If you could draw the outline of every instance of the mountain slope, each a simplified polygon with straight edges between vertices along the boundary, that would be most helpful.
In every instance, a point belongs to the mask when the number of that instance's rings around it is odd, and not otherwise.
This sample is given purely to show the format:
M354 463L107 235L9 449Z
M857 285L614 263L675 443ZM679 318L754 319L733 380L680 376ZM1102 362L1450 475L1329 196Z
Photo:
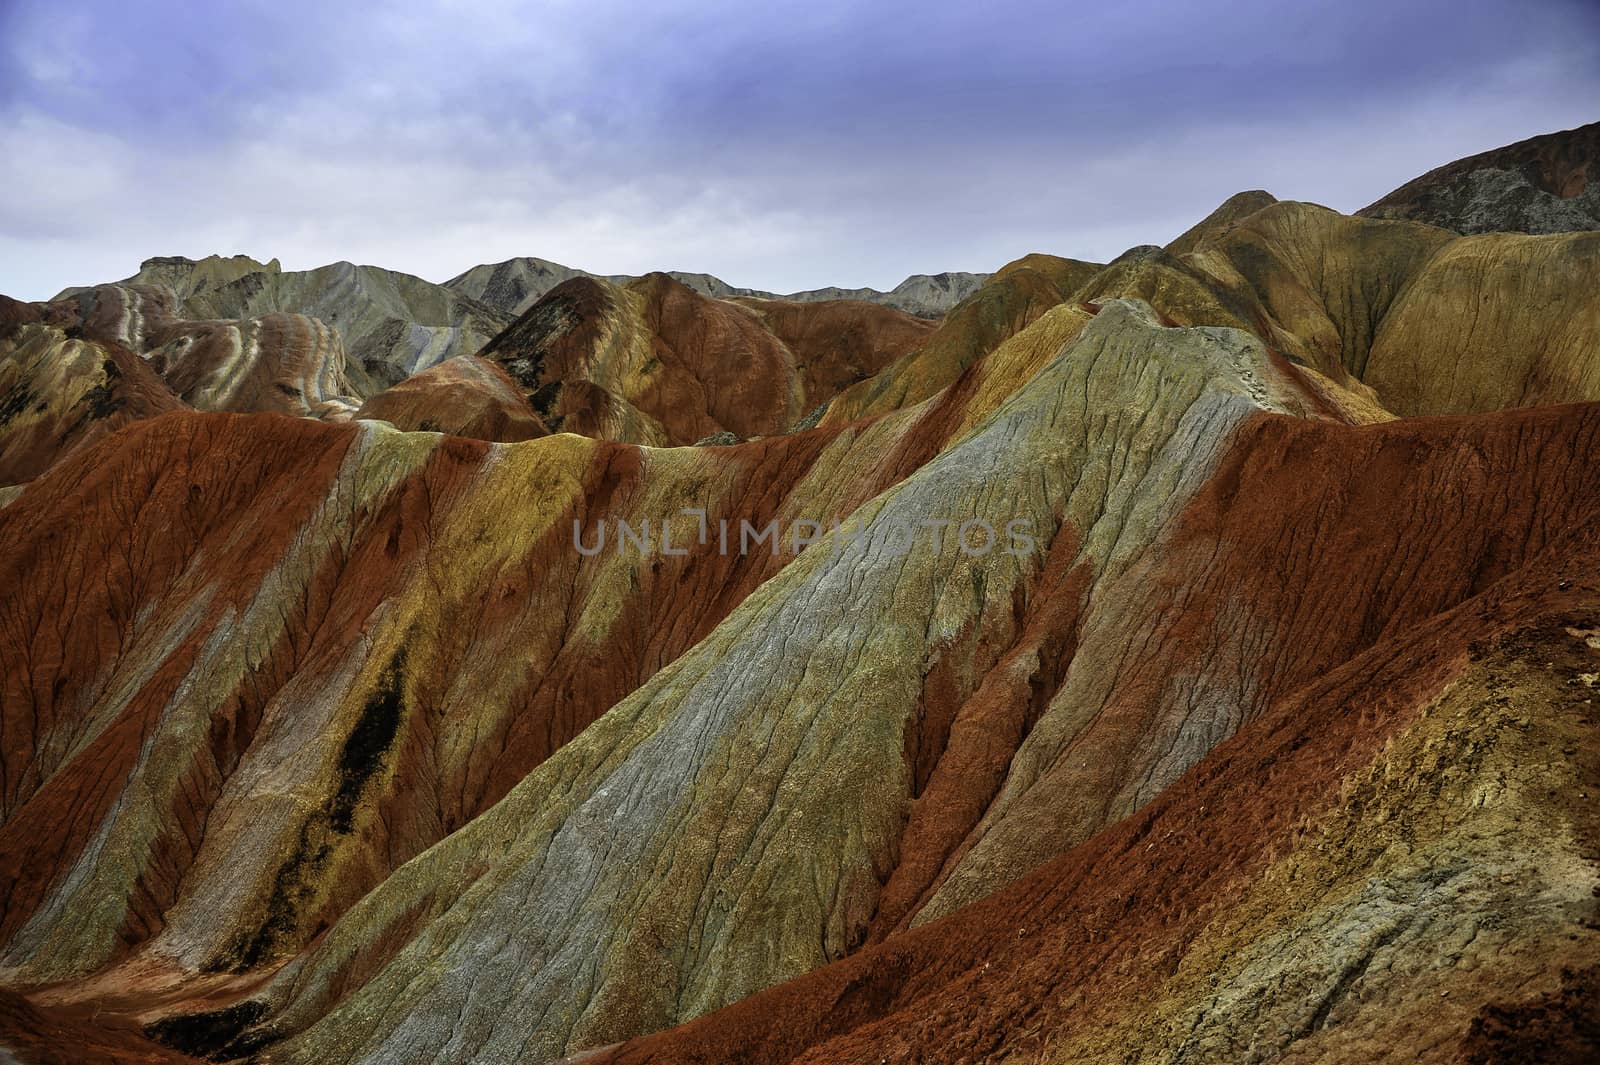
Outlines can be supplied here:
M356 396L367 396L454 355L473 353L508 324L512 318L461 294L405 273L341 262L306 271L282 271L275 259L264 265L241 255L229 259L213 256L203 260L168 257L145 260L139 272L117 285L145 290L166 290L177 296L168 311L170 317L196 320L249 319L282 312L316 319L337 330L350 359L345 371ZM70 289L57 299L80 296L87 289Z
M11 414L0 431L1 446L8 455L6 478L30 480L71 449L85 428L93 439L132 420L183 408L270 413L338 420L349 417L355 408L338 333L316 319L284 312L237 320L191 320L180 317L171 288L141 284L94 286L50 303L26 304L0 297L0 362Z
M1327 1062L1362 1060L1587 1063L1600 1048L1594 1025L1600 826L1588 797L1600 783L1592 678L1600 660L1593 628L1600 602L1592 540L1567 538L1460 607L1408 633L1396 635L1278 702L1146 808L1004 890L948 917L695 1022L585 1059L594 1062L903 1062L960 1057L1085 1062L1201 1060Z
M345 353L338 333L321 321L298 314L270 313L259 317L233 321L185 321L172 324L155 335L145 356L148 363L188 405L204 410L281 413L296 416L336 418L349 416L354 408Z
M573 278L548 293L480 352L506 369L552 429L657 446L690 444L725 433L737 439L783 432L837 389L895 360L929 334L930 326L895 311L854 300L802 304L761 300L728 301L703 296L666 274L652 274L622 286L594 278Z
M1202 564L1179 549L1219 495L1240 500L1242 528L1257 527L1260 494L1232 497L1239 462L1223 449L1231 426L1293 431L1253 411L1295 401L1293 383L1241 335L1170 332L1115 303L990 420L859 516L877 527L927 514L1029 515L1040 538L1034 564L1006 555L971 558L951 544L893 559L880 532L863 545L804 553L738 608L708 639L556 754L493 809L363 900L297 970L263 993L281 1034L325 1012L359 972L366 986L271 1054L276 1060L420 1058L449 1054L542 1058L694 1015L850 951L896 901L907 915L996 887L1148 800L1273 699L1356 654L1385 631L1419 623L1543 548L1542 534L1508 540L1512 530L1562 529L1593 514L1594 499L1573 459L1594 441L1595 415L1541 419L1537 449L1513 422L1487 460L1491 470L1509 464L1544 487L1534 525L1491 476L1424 498L1390 485L1334 486L1330 502L1397 501L1407 519L1377 518L1403 546L1375 542L1332 520L1328 539L1307 544L1266 527L1257 539L1207 536L1192 543L1200 556L1220 540L1238 552ZM1306 560L1284 597L1317 603L1325 579L1370 610L1293 617L1261 599L1257 615L1222 616L1284 549ZM1380 568L1319 566L1318 553L1346 554L1355 543L1378 559L1415 554L1437 569L1391 585ZM1434 445L1441 471L1484 448L1484 438L1461 426ZM407 947L375 972L356 945L392 941L404 913ZM1352 439L1358 447L1416 455L1410 428ZM861 649L844 669L813 670L836 641ZM1274 463L1282 448L1262 446L1260 463L1291 484L1300 480ZM1379 463L1401 477L1437 480L1433 468ZM1185 636L1195 611L1219 613L1217 627ZM1134 646L1155 643L1136 673L1120 670ZM1061 796L1113 796L1105 806L1064 807ZM1047 793L1058 830L1027 812ZM991 746L995 736L1026 737L1015 756ZM1284 658L1253 659L1263 638L1287 650ZM1479 525L1481 538L1455 540L1463 514ZM462 863L481 853L505 854L481 871ZM510 926L521 953L497 962ZM945 864L953 870L935 893L922 886ZM959 811L992 810L969 830ZM1374 468L1357 460L1334 467L1342 475ZM479 994L485 970L496 973L493 996ZM1352 431L1304 426L1307 439ZM1127 423L1095 412L1139 410Z
M365 401L352 417L385 421L404 431L434 431L489 441L514 442L545 436L549 431L518 389L517 383L495 364L475 356L461 355L414 375Z
M29 482L74 448L102 438L131 422L183 407L154 370L120 343L86 339L77 325L49 324L49 315L37 306L0 298L0 488Z
M203 292L214 290L253 273L281 274L281 265L276 258L264 263L240 254L228 257L212 255L196 261L182 256L153 257L141 263L140 270L121 284L150 286L170 289L181 302ZM60 300L86 290L81 288L68 288L55 298Z
M1166 248L1136 247L1105 266L1036 253L1008 265L936 323L866 301L799 301L699 291L721 283L694 275L564 279L474 354L437 362L355 403L336 323L250 303L321 299L365 328L475 301L353 266L308 279L247 260L151 260L145 282L80 290L47 305L0 301L0 457L27 474L0 502L0 1056L39 1061L312 1063L620 1061L1588 1061L1595 1050L1600 644L1595 451L1600 442L1598 234L1470 234L1241 193ZM548 274L475 276L520 303ZM196 318L210 300L240 316Z
M507 768L505 796L393 873L362 878L375 885L304 956L251 996L267 1010L256 1035L282 1061L545 1055L640 1033L730 1002L1006 883L1152 799L1226 737L1289 693L1392 633L1405 632L1539 554L1551 534L1592 517L1593 497L1571 459L1593 445L1592 408L1512 419L1351 429L1305 420L1321 403L1246 333L1166 329L1135 305L1112 302L1084 323L1053 359L928 466L864 508L838 501L874 528L862 542L815 546L779 570L696 645L531 770ZM355 671L315 672L359 678L332 720L361 721L360 706L392 706L398 718L351 811L390 810L369 826L415 824L410 787L411 739L437 733L421 686L439 675L414 620L394 611ZM228 823L293 827L292 805L269 817L271 793L248 771L207 825L214 856L198 858L182 890L212 901L245 887L270 899L270 882L224 854L262 852L259 834L234 835ZM888 547L891 518L1032 519L1036 553L969 555L951 541L898 558ZM146 957L251 959L228 929L179 900ZM10 963L63 975L89 927L36 916L7 950ZM301 942L337 897L297 888L280 911L267 906L263 960ZM820 431L748 446L772 455L805 445L835 472L895 448ZM292 866L312 884L347 885L374 852L334 822L330 856ZM981 375L940 402L873 423L911 443L983 394ZM552 483L526 466L574 447L536 440L494 476L507 484ZM1030 810L1084 792L1111 797L1044 832ZM336 743L298 759L336 795ZM642 512L669 511L665 470L716 458L703 450L672 460L652 478L667 497ZM1309 542L1262 518L1281 520L1327 513ZM1160 644L1132 673L1118 668L1141 638ZM1420 560L1401 580L1366 557ZM1501 484L1540 483L1538 500L1500 494ZM808 664L839 661L833 648L857 647L844 674ZM1278 602L1328 602L1327 613L1292 615ZM1306 501L1292 504L1262 477L1300 486ZM1287 584L1264 598L1259 574L1280 573ZM1210 615L1217 626L1193 630L1186 619ZM382 597L370 579L340 582ZM1069 306L1034 324L1052 330ZM1483 470L1462 478L1463 454ZM439 484L416 499L450 498ZM430 631L457 631L445 613ZM522 954L502 954L511 930ZM1455 485L1419 494L1406 484ZM462 497L462 516L484 510Z
M921 318L938 319L979 287L987 275L958 272L912 275L887 292L869 288L849 289L830 287L782 295L757 289L737 288L710 274L670 271L666 275L700 294L716 298L739 296L794 302L848 300L875 303ZM502 262L472 267L443 285L504 312L519 316L555 287L574 278L592 278L623 286L637 278L627 275L599 275L534 257L520 257Z
M1182 255L1194 251L1202 239L1220 235L1239 221L1277 202L1271 194L1263 190L1250 190L1232 195L1209 215L1165 246L1165 250L1172 255Z
M1052 307L1062 302L1078 284L1095 274L1099 265L1035 253L1006 265L946 315L934 332L908 356L890 364L877 374L850 387L828 402L821 424L838 424L920 403L955 382L965 370Z
M461 295L408 274L342 262L307 271L251 274L193 297L183 305L190 316L209 318L244 318L282 310L315 317L338 329L352 358L348 371L358 395L369 395L416 372L458 354L473 354L506 325L508 317Z
M936 769L953 712L1019 635L1011 604L1035 581L1048 544L1065 572L1119 568L1216 456L1193 445L1260 403L1297 403L1291 386L1237 336L1169 337L1133 307L1103 310L1074 345L964 440L855 517L873 524L866 543L805 551L735 610L709 637L554 755L489 811L365 899L268 999L284 995L273 1030L290 1031L325 1012L359 972L366 986L276 1053L292 1060L344 1053L347 1060L431 1057L463 1038L453 1055L535 1058L624 1035L719 1005L843 953L866 936L878 884L893 860L904 805ZM1033 520L1039 554L969 557L953 540L896 559L883 542L892 521L975 513L1003 526L1018 515ZM1148 406L1149 449L1121 468L1108 494L1092 475L1126 427L1079 413L1083 395L1114 409L1124 389ZM471 991L511 925L528 954L509 958L492 1003ZM352 951L357 942L395 942L400 914L409 914L406 948L375 972ZM1039 474L1083 487L1061 515ZM813 670L829 646L858 646L846 669ZM481 871L461 866L467 854L505 853ZM504 1016L547 1017L534 1027L497 1023ZM1261 376L1251 383L1236 376L1246 365ZM592 849L600 824L611 843Z
M1357 213L1368 217L1410 219L1464 233L1513 232L1544 234L1600 229L1600 121L1570 130L1542 135L1455 161L1412 180Z

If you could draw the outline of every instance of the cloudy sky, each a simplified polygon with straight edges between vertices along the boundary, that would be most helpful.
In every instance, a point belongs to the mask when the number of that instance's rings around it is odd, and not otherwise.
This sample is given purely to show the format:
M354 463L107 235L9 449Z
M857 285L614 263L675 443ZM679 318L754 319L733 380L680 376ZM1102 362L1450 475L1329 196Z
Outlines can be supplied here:
M0 0L0 293L43 299L65 286L126 277L149 255L242 252L299 269L341 259L382 264L442 281L472 264L531 254L598 271L705 270L738 284L784 290L828 284L891 286L911 271L988 270L1031 249L1104 260L1137 243L1165 242L1233 192L1252 187L1352 211L1420 172L1461 155L1600 118L1600 0L1124 0L1095 4L1030 0L763 3L455 0L360 5L333 0Z

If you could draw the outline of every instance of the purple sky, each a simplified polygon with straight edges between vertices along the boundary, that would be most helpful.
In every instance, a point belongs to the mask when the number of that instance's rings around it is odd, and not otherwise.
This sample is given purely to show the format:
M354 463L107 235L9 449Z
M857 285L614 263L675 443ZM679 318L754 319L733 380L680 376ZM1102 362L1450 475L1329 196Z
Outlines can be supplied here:
M1134 244L1166 242L1233 192L1252 187L1351 211L1440 162L1535 134L1600 119L1600 0L1233 0L1129 0L1095 5L1031 2L777 3L445 0L362 6L327 0L206 4L188 0L0 0L0 292L27 299L131 273L147 255L243 252L299 269L341 259L382 264L441 281L472 264L531 254L597 271L706 270L737 284L784 290L828 284L891 286L912 271L988 270L1032 249L1105 260Z

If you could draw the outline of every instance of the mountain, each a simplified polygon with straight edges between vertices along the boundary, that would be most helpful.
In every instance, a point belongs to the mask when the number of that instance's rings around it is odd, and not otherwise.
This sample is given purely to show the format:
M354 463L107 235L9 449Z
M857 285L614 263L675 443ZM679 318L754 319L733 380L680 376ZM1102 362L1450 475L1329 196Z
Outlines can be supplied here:
M170 289L182 302L198 294L216 290L253 273L278 274L282 272L280 262L275 258L264 263L241 254L230 256L210 255L199 261L180 256L156 257L144 261L139 272L121 283L138 284ZM69 288L54 298L58 300L84 292L86 288Z
M673 1025L881 942L886 948L991 893L1054 880L1039 864L1150 849L1118 821L1156 802L1245 725L1283 720L1304 730L1363 704L1349 695L1306 717L1280 703L1338 670L1370 678L1365 656L1443 625L1490 587L1558 584L1537 569L1596 516L1585 463L1600 428L1594 406L1367 429L1345 427L1298 375L1246 332L1165 326L1140 303L1111 299L1093 313L1065 304L1025 328L1066 338L1033 374L998 373L879 419L722 449L645 450L565 435L508 446L318 421L187 414L148 420L51 470L0 513L12 558L52 562L13 571L7 705L36 706L13 750L55 752L8 765L5 972L22 985L96 977L84 988L168 987L147 1030L171 1043L228 1055L256 1046L272 1061L543 1058ZM680 525L684 555L573 550L569 515L643 521L699 505L709 519L852 515L868 530L855 542L725 556ZM1029 551L970 554L952 536L899 555L896 526L928 519L1029 523ZM184 1020L186 973L259 973L229 1017ZM126 542L141 580L65 588L48 576ZM1321 817L1316 780L1288 763L1273 825ZM1515 929L1561 926L1576 881L1558 880ZM1338 879L1369 876L1361 848L1307 888L1309 900L1339 906ZM1067 879L1101 906L1123 906L1103 871ZM1319 726L1307 765L1341 750L1343 732ZM43 617L63 618L65 658L44 654ZM1466 660L1448 656L1415 677L1429 693ZM959 959L993 930L932 937ZM1469 1014L1510 985L1458 985ZM92 671L111 642L127 647L109 676ZM1263 850L1240 841L1238 876L1248 878ZM130 493L147 500L138 515L99 505ZM1019 936L1055 927L1031 905ZM46 853L24 844L49 829L63 845ZM139 782L129 800L88 780ZM1241 766L1239 788L1279 778ZM1432 882L1426 865L1396 884ZM1241 986L1274 986L1247 968Z
M510 317L463 295L402 272L342 262L306 271L282 271L276 259L262 265L244 256L212 257L200 261L170 256L145 260L139 272L118 285L170 290L177 298L171 313L190 320L249 319L280 312L313 318L338 331L340 344L350 357L345 369L348 384L357 396L370 396L418 371L460 354L473 354L510 322ZM56 299L77 295L87 290L69 289Z
M767 291L734 287L710 274L671 271L666 275L703 295L719 298L741 296L796 302L851 300L880 304L922 318L937 319L977 289L987 275L970 273L913 274L889 292L868 288L847 289L832 287L781 295ZM577 277L594 278L621 285L636 279L628 275L596 275L538 258L520 257L500 263L476 266L446 282L445 286L502 311L520 315L557 285Z
M110 434L130 422L184 407L154 370L119 342L86 338L74 320L53 319L49 309L0 297L0 492L33 479L74 448Z
M338 418L349 415L355 406L346 374L346 358L339 333L320 320L297 314L271 313L254 318L228 321L181 321L158 332L146 357L149 364L185 402L198 409L246 412L274 412L298 416Z
M243 255L213 256L198 260L177 256L148 258L136 274L113 285L65 289L54 301L86 298L85 294L111 287L173 293L166 317L183 320L248 320L281 313L298 314L337 331L336 341L347 354L342 387L354 398L370 397L416 373L459 355L476 353L560 283L577 278L592 278L623 287L638 279L624 276L602 277L533 257L475 267L439 286L402 272L342 262L306 271L283 271L277 259L263 263ZM710 275L675 272L668 276L696 292L714 298L744 296L793 302L867 301L926 318L937 318L976 288L985 274L914 275L892 291L824 289L785 297L750 289L736 289Z
M1147 807L990 897L697 1020L584 1058L595 1063L909 1061L1003 1054L1076 1062L1268 1060L1284 1047L1304 1061L1423 1060L1577 1062L1593 1060L1600 975L1589 918L1593 880L1597 820L1585 800L1600 782L1593 757L1573 759L1576 743L1591 743L1600 717L1572 692L1592 684L1598 639L1571 624L1573 613L1592 618L1597 594L1592 538L1555 545L1546 558L1406 636L1393 636L1274 705Z
M18 1061L347 1065L395 1062L1593 1061L1600 950L1600 551L1594 456L1600 448L1600 234L1458 233L1247 192L1165 247L1137 246L1105 265L1036 252L1002 267L935 323L871 302L708 295L672 276L562 279L482 347L337 403L342 337L303 309L196 318L215 296L281 276L229 260L39 304L0 302L0 458L25 471L0 508L0 1049Z
M367 400L352 415L357 420L379 420L405 431L430 431L491 441L514 442L548 435L548 430L511 377L496 364L476 356L466 355L453 358L412 376Z
M886 292L868 288L849 288L828 287L798 292L775 298L799 301L850 299L882 304L919 317L934 319L941 317L979 288L989 275L969 272L942 272L937 274L915 274L908 277L894 288ZM740 294L769 295L759 291Z
M463 294L503 313L520 316L554 287L575 278L591 278L600 276L535 257L520 257L499 263L475 266L444 283L444 287ZM629 279L621 276L603 278L614 283L624 283Z
M211 411L267 412L339 420L354 412L339 333L318 320L295 314L270 314L251 319L200 321L178 318L172 289L141 284L95 286L49 303L25 304L0 297L0 394L6 415L0 423L0 451L13 457L0 466L0 487L32 480L84 438L93 439L138 418L189 407Z
M1264 190L1249 190L1231 196L1205 218L1165 246L1165 251L1174 256L1183 255L1194 251L1204 239L1221 236L1240 221L1277 202L1274 196Z
M1600 121L1570 130L1542 135L1449 163L1409 182L1357 213L1370 217L1415 220L1466 234L1509 232L1544 234L1600 229Z
M1172 246L1190 251L1137 247L1105 266L1031 255L1005 267L947 317L921 349L838 395L820 418L825 425L923 402L1051 306L1062 303L1092 307L1114 298L1146 300L1168 324L1232 328L1252 332L1311 381L1340 385L1333 397L1350 417L1470 413L1577 400L1600 400L1600 364L1591 357L1600 338L1600 233L1540 236L1495 234L1461 237L1421 224L1343 216L1326 208L1249 193L1231 199Z
M847 389L829 404L821 420L832 425L921 402L955 382L967 368L1047 310L1063 302L1078 284L1097 274L1100 265L1035 253L1006 265L953 309L940 323L938 329L911 355L886 366L881 372Z
M930 324L884 307L856 301L831 301L808 304L748 299L736 302L704 296L667 274L657 273L623 284L585 276L568 280L547 293L480 352L514 377L540 417L554 430L657 446L689 444L727 432L737 439L783 432L836 389L894 361L932 332Z
M925 342L937 329L936 323L881 305L853 299L833 299L810 301L743 296L730 301L747 310L793 354L803 404L815 405L902 358Z

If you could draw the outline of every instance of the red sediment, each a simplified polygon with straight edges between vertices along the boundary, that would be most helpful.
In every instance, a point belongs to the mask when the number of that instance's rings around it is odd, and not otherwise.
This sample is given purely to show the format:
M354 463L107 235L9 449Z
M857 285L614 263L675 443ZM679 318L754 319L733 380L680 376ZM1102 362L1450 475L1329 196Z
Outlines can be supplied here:
M496 442L514 442L547 436L548 430L509 374L496 363L474 356L458 356L414 375L367 400L353 416L359 419L369 418L387 421L404 431L433 431Z
M203 594L212 595L209 618L228 607L242 609L316 503L354 433L296 419L176 414L135 423L100 447L78 450L0 514L0 539L11 548L0 560L0 583L12 591L0 618L0 690L7 711L0 723L0 806L6 814L0 833L0 938L9 937L27 919L119 798L145 737L209 634L210 625L198 624L114 718L93 738L80 736L90 709L104 699L118 662L132 651L136 615L146 629L174 619ZM184 862L160 843L155 868L179 875ZM176 811L167 831L179 835L202 813ZM204 574L189 567L204 546L225 544L232 550L209 550ZM148 926L158 919L134 899L133 918ZM79 736L89 742L69 759L57 762ZM158 899L168 897L174 883L147 885ZM195 797L203 809L209 788L200 788ZM39 849L40 838L53 841L48 853Z
M811 408L916 349L937 329L938 322L917 318L883 305L847 299L807 302L762 299L741 301L792 351L798 367L806 406Z
M9 388L0 388L0 486L30 482L73 449L93 444L131 422L186 408L144 360L116 341L94 341L93 357L85 371L92 379L78 400L69 405L56 387L27 374L19 359L6 368L4 360L17 360L15 355L0 356L0 385L9 383ZM0 307L0 314L10 317L9 329L0 316L0 343L46 315L19 309L33 305L12 303L9 311Z
M1589 405L1460 418L1425 419L1357 429L1259 415L1241 431L1220 472L1186 514L1171 567L1196 569L1193 552L1222 553L1210 570L1255 580L1260 617L1279 619L1258 669L1272 696L1261 713L1145 807L1000 890L940 920L889 937L913 892L890 880L872 947L678 1028L640 1038L596 1056L601 1061L763 1062L865 1060L947 1060L1037 1049L1022 1033L1061 1026L1088 1031L1163 980L1201 929L1307 821L1337 802L1341 779L1362 766L1485 646L1550 616L1600 608L1600 548L1592 534L1600 503L1583 457L1600 442L1600 405ZM912 869L922 839L939 837L936 817L907 829L902 867ZM1058 624L1070 633L1070 579L1056 605ZM1215 578L1193 589L1193 597L1222 593ZM940 766L923 794L934 794ZM908 885L927 879L896 873ZM1162 669L1183 669L1181 655Z
M31 1065L200 1065L202 1060L165 1047L149 1039L135 1023L125 1018L108 1017L92 1007L44 1008L35 1005L19 994L0 988L0 1046L16 1052Z
M976 690L964 700L940 689L935 677L924 682L924 716L941 724L936 741L925 740L912 757L917 783L900 848L902 857L882 890L867 939L874 943L902 930L939 884L940 876L1000 789L1014 753L1056 693L1075 651L1080 613L1093 576L1091 565L1076 562L1080 545L1076 530L1065 524L1051 543L1042 573L1031 590L1020 584L1013 599L1019 634L984 674ZM910 734L923 738L929 729L917 729Z

